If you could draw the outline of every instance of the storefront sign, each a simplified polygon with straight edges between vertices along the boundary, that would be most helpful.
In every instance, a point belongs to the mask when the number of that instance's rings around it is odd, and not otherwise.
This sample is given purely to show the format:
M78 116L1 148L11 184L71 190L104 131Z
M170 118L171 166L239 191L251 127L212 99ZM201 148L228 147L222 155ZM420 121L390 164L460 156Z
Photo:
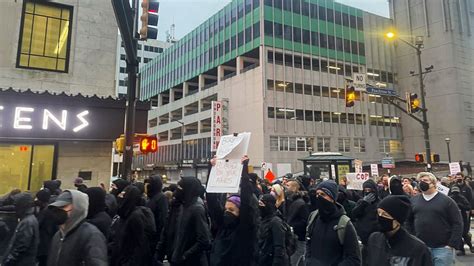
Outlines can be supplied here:
M212 101L211 128L211 152L216 152L222 135L223 134L222 113L223 106L221 101Z
M0 115L2 118L0 121L11 121L11 125L0 123L0 128L11 127L15 130L34 130L39 129L33 127L34 124L41 125L40 129L47 131L51 129L54 125L58 129L65 131L69 130L76 133L89 126L88 117L90 111L86 110L73 112L66 110L61 110L60 114L53 112L48 109L43 109L21 106L13 107L14 111L9 113L13 113L13 117L7 117L5 120L2 115L5 111L6 113L4 105L0 105ZM35 120L39 118L40 123Z
M96 141L109 141L114 140L124 132L125 100L117 100L112 98L86 97L81 95L73 96L62 94L56 95L45 92L41 93L36 93L29 91L20 92L11 90L0 90L0 140L46 140L50 141L67 140L79 141L83 140ZM140 132L146 132L148 105L141 102L137 104L135 131Z

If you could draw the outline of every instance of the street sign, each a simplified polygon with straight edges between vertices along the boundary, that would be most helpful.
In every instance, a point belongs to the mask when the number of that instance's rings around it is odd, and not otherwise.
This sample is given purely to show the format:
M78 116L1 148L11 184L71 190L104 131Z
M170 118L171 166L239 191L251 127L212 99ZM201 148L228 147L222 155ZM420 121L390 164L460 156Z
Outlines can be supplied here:
M395 159L394 161L393 157L385 157L387 158L383 158L381 162L382 164L382 168L387 169L394 169L395 167Z
M365 74L357 73L353 73L353 84L356 91L365 91L366 85L366 76Z
M367 87L366 90L367 93L372 94L386 96L397 96L397 92L394 90L386 89L382 89L371 87Z

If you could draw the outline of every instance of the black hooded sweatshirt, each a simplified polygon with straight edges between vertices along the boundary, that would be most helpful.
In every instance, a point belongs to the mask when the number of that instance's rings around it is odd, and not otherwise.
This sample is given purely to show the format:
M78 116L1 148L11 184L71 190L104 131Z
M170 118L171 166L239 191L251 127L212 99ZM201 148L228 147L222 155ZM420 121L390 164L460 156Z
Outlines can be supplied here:
M124 189L125 192L124 196L119 205L118 212L120 219L114 219L114 222L119 223L115 232L112 236L112 240L109 246L111 257L111 265L142 265L144 266L151 265L152 261L152 252L150 249L150 243L145 231L146 225L146 218L143 211L139 205L141 201L141 194L138 188L132 185L131 185ZM115 228L115 223L112 227Z
M240 213L237 223L229 226L224 226L224 211L225 197L223 194L213 193L207 194L207 201L212 223L215 225L218 231L213 243L210 258L210 266L250 266L255 265L255 257L251 255L254 254L256 249L257 239L258 210L257 203L252 192L252 184L248 174L248 169L247 164L244 164L240 186L241 190L240 199L241 197Z
M97 187L86 188L86 193L89 197L89 205L88 209L87 222L88 222L94 225L103 233L106 238L108 238L112 221L111 217L105 212L106 208L105 201L106 192L101 188Z
M49 189L50 193L51 191L50 203L54 202L59 194L61 194L61 192L60 188L61 182L58 180L47 180L43 182L43 187Z
M370 204L362 199L357 202L356 205L352 211L352 215L355 220L355 227L358 234L363 244L367 246L368 239L370 235L378 229L377 206L379 201L377 184L373 180L369 179L363 183L363 189L370 188L376 197L375 201Z
M297 236L299 241L305 241L306 227L309 214L309 208L307 202L309 198L306 191L301 191L294 193L288 193L286 221L293 228L294 232Z
M208 266L208 261L206 251L210 249L210 233L207 221L206 212L203 201L198 197L202 194L203 188L200 181L194 177L184 177L177 183L181 188L176 191L175 197L183 203L183 209L180 217L178 218L172 255L170 261L172 265L189 266Z
M11 239L5 254L2 265L8 266L12 265L25 266L35 265L39 241L39 229L37 220L33 214L33 197L28 193L20 193L13 196L16 214L20 221L15 229L15 233Z
M145 183L148 186L147 189L148 202L146 203L146 207L150 208L153 213L155 222L156 231L157 233L153 240L152 246L155 246L159 242L161 233L167 218L168 210L168 201L165 195L163 194L162 189L163 186L161 177L157 176L152 176L146 180Z

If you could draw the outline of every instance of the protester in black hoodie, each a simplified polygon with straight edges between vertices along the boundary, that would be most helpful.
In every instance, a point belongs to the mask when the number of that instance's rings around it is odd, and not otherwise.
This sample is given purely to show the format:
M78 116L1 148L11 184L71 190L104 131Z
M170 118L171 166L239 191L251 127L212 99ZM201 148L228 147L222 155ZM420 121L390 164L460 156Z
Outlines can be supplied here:
M152 176L145 180L145 190L148 197L148 200L145 206L149 208L153 212L155 223L156 230L156 234L151 244L155 248L157 243L159 242L161 233L167 218L168 210L168 201L163 192L162 191L163 184L160 176Z
M57 180L47 180L43 182L43 187L49 189L50 193L51 193L50 202L50 203L54 202L57 197L57 196L61 194L61 188L60 190L61 181Z
M19 221L14 234L5 253L2 265L7 266L28 266L35 265L39 241L39 233L38 222L34 215L33 204L33 199L30 193L20 193L13 196L16 215Z
M178 219L182 216L183 204L173 196L173 198L170 203L166 222L163 229L161 233L160 240L156 246L155 255L157 261L163 263L165 257L170 261L172 256L176 233L178 229Z
M335 265L359 266L361 261L357 235L353 226L349 219L345 214L344 209L340 204L336 202L338 193L338 186L333 180L327 180L320 183L316 188L316 195L315 202L317 210L311 213L307 230L307 237L305 258L306 266ZM345 224L340 222L345 220Z
M45 188L37 192L35 201L38 224L39 224L39 234L40 240L38 248L37 259L40 266L47 266L47 259L51 241L54 235L58 229L58 225L54 223L54 222L49 215L48 206L51 196L49 189Z
M257 265L262 266L272 265L273 266L290 266L290 261L286 252L285 239L285 232L286 228L284 227L282 219L276 215L277 210L276 205L276 199L270 194L261 195L259 202L259 207L262 219L258 234L258 261Z
M343 206L346 213L349 218L353 219L352 212L356 204L354 201L348 199L347 190L342 186L338 186L338 193L337 202Z
M118 206L117 197L130 183L126 180L121 178L118 178L112 182L110 189L110 193L107 193L105 198L106 210L107 214L112 218L117 214L117 210Z
M252 185L248 175L248 157L242 158L243 168L242 176L240 185L241 189L240 195L235 195L225 198L224 194L211 193L207 194L207 201L212 223L217 229L217 234L213 242L210 258L210 266L241 266L246 265L250 266L255 265L255 257L251 255L254 254L256 249L258 210L257 203L252 194Z
M355 227L358 235L361 241L364 246L362 249L362 258L365 262L366 252L365 245L367 245L369 236L374 232L377 231L378 226L377 213L377 204L379 203L378 192L377 184L373 180L369 179L363 183L363 188L364 198L358 201L352 212L352 215L355 220Z
M118 227L112 236L112 240L109 246L109 253L111 256L111 265L139 265L143 266L152 265L153 254L150 245L149 239L146 234L146 218L142 209L139 205L141 201L141 194L138 188L132 185L130 185L123 190L118 196L119 200L119 206L117 214L121 218L113 221L119 223Z
M208 226L204 202L198 197L203 193L203 188L200 181L194 177L183 177L178 183L178 188L175 194L175 198L183 204L183 209L180 217L178 217L178 223L175 235L175 241L173 244L173 253L170 260L172 266L208 266L208 261L206 251L210 249L210 232Z
M305 245L305 241L306 229L309 213L309 208L307 202L309 199L306 191L304 191L304 185L296 180L291 180L286 184L288 185L287 198L287 213L286 220L289 225L293 228L294 232L298 238L297 246L295 253L291 256L290 260L292 265L295 265L300 258L304 255Z
M406 196L400 195L393 195L385 197L378 205L378 222L380 232L375 232L370 235L368 242L368 254L366 264L370 266L391 265L422 266L431 266L433 264L430 252L426 245L421 240L410 234L404 229L403 225L409 214L411 207L410 199Z
M94 225L104 234L105 238L108 238L112 221L111 217L105 212L106 207L105 203L105 199L106 193L101 187L97 187L86 188L85 192L89 198L89 204L88 209L87 222L88 222Z
M403 190L403 186L401 178L397 176L393 176L390 178L389 185L389 190L391 195L406 195L406 194Z

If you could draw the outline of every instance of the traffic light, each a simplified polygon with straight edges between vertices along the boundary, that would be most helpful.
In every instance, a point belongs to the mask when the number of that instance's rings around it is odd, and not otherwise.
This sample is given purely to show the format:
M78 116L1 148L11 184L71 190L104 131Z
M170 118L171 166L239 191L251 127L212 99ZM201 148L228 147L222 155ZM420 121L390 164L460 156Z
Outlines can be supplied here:
M424 161L424 155L419 153L415 154L415 161L419 163L423 163Z
M158 31L157 27L158 25L158 16L159 4L158 0L142 0L141 6L142 8L142 14L140 18L141 22L141 26L139 32L141 40L152 39L157 39L157 35Z
M433 163L437 163L440 162L440 158L439 154L431 154L431 160Z
M120 136L122 137L117 138L115 142L115 150L119 153L123 153L125 144L125 140L124 136Z
M151 136L145 136L140 139L140 151L143 153L156 152L158 149L158 142L157 137Z
M345 95L345 99L346 107L353 107L355 103L356 95L355 88L352 86L347 86L346 89Z
M407 107L407 112L411 114L411 113L415 113L421 110L421 104L420 99L419 99L417 94L415 93L408 93L407 91L406 95Z

